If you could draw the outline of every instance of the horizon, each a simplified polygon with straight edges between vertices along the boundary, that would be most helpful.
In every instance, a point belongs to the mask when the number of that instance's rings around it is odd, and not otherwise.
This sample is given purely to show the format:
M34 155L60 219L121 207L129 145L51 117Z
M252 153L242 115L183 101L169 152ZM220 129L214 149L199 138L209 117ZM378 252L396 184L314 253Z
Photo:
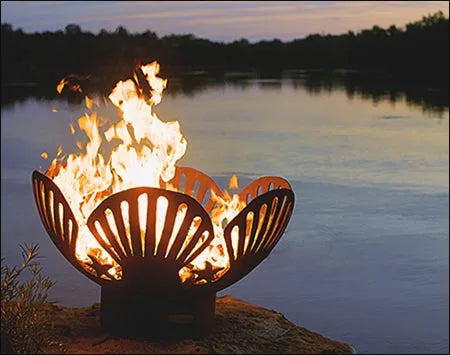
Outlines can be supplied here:
M69 1L52 2L48 1L34 2L25 1L21 2L1 1L1 22L10 24L16 30L20 28L27 33L63 30L69 24L78 24L82 30L97 34L102 29L112 32L121 25L131 33L141 33L149 30L161 37L172 34L192 34L197 37L219 42L231 42L245 38L251 42L276 39L287 41L303 38L311 34L342 34L351 31L356 32L376 26L386 28L392 25L402 28L408 23L420 20L424 16L441 11L449 17L448 1L422 1L418 2L386 1L373 2L369 1L282 2L115 2L93 1L89 2ZM28 6L34 11L24 12L24 6ZM265 28L270 20L270 34Z

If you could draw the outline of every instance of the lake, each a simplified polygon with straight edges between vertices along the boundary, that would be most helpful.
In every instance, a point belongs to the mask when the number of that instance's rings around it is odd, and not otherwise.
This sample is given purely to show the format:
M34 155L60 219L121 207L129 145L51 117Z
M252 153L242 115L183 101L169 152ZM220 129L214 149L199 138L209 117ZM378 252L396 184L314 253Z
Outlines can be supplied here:
M167 92L155 110L163 121L178 120L189 147L179 165L191 166L212 175L224 188L233 172L238 175L241 188L257 176L279 175L289 179L296 196L295 209L285 234L269 257L244 279L221 292L282 313L293 322L329 337L349 343L360 353L449 353L449 121L448 92L425 87L394 87L389 83L372 86L370 81L355 81L345 75L337 80L299 71L279 77L229 73L221 81L198 72L181 79L169 79ZM40 222L31 191L31 173L35 169L45 170L50 162L39 157L44 150L53 158L59 145L68 153L76 147L68 125L87 111L82 103L40 94L38 89L14 88L9 95L2 96L1 127L1 253L10 265L20 262L18 243L39 242L45 274L57 282L51 293L51 299L68 306L83 306L99 301L100 288L73 268L55 248ZM110 106L104 112L115 115Z

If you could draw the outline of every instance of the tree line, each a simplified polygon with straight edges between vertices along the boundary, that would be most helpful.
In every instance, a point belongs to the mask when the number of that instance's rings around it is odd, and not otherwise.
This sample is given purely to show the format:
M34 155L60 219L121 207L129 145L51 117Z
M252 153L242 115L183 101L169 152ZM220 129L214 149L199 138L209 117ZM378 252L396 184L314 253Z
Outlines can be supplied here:
M69 73L90 74L101 77L114 77L113 82L124 75L128 75L137 63L157 60L161 63L162 75L171 76L183 71L200 69L215 72L226 70L245 70L273 72L296 68L309 69L331 69L342 68L369 71L380 71L393 75L448 86L449 41L449 20L441 11L423 17L421 20L409 23L403 28L393 25L386 29L378 26L356 32L350 31L342 35L313 34L301 39L284 42L278 39L260 41L253 43L243 39L227 43L198 38L192 34L159 36L150 30L140 33L131 33L121 25L113 33L102 29L96 34L83 30L76 24L67 25L64 31L33 33L27 33L6 23L1 25L2 83L33 82L54 82Z

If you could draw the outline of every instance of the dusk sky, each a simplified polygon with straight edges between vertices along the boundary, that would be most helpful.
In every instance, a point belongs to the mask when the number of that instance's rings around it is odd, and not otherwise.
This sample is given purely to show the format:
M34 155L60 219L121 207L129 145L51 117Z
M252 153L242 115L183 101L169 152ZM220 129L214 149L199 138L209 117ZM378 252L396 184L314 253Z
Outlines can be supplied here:
M311 1L285 2L143 2L93 1L89 2L73 1L27 1L19 2L1 1L1 22L12 24L14 28L21 28L26 32L36 32L60 30L70 23L76 23L86 30L96 33L103 28L111 32L121 25L131 32L142 32L148 29L162 36L172 33L179 34L192 33L196 36L213 40L230 41L242 38L246 38L252 41L277 38L284 40L302 38L311 33L324 33L339 34L351 30L355 31L375 25L387 27L392 24L403 26L409 22L418 20L424 15L441 10L448 16L448 1L329 1L317 2Z

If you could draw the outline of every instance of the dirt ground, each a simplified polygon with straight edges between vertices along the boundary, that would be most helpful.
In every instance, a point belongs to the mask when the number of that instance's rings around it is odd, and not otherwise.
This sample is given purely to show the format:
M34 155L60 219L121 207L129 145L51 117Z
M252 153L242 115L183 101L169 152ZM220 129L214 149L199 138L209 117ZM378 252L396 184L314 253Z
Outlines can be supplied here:
M54 338L51 345L45 349L45 353L67 353L80 354L84 353L101 354L199 354L262 354L309 354L313 353L326 354L352 354L352 348L347 344L326 338L319 334L293 324L280 313L255 306L229 296L224 296L216 299L216 312L214 329L210 335L200 340L183 340L169 343L152 340L145 338L121 338L110 335L100 327L100 313L99 304L82 308L71 308L55 306L51 306L49 311L53 329Z

